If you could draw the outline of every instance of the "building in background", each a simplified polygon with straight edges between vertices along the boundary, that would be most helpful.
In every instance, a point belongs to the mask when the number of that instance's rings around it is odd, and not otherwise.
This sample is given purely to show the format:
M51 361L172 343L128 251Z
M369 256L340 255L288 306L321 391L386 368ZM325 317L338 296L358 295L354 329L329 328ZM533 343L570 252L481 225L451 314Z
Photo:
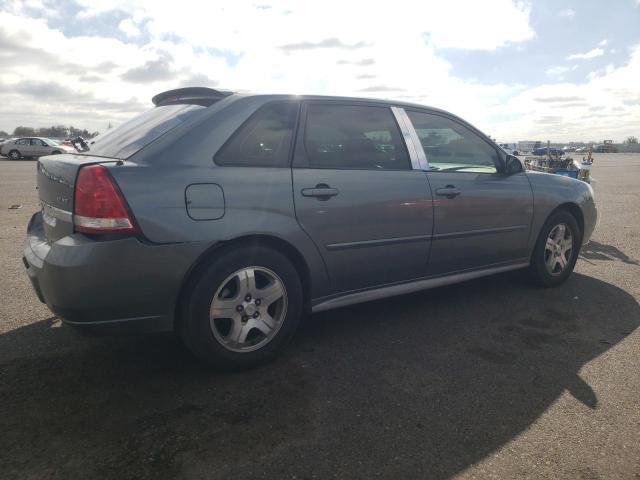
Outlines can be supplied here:
M540 141L518 141L518 143L517 148L519 152L530 152L534 150L536 148L538 148L542 146L542 142Z

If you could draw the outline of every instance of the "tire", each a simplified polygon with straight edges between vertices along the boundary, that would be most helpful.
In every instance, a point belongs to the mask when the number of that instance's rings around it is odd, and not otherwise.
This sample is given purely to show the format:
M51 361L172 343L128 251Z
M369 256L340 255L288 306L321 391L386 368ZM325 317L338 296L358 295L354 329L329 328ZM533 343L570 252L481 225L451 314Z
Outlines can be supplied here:
M514 151L513 154L515 156L519 156L519 152L518 151Z
M539 285L545 287L555 287L566 281L574 269L582 242L582 235L575 217L567 211L561 210L551 215L547 220L541 230L532 254L529 270L531 278Z
M21 157L21 155L18 150L12 149L8 154L8 158L10 158L12 160L19 160Z
M56 155L61 154L61 151L57 150L55 150L51 152L51 155Z
M228 371L241 370L265 364L277 356L294 334L300 322L303 309L303 291L297 270L285 256L277 251L263 246L246 246L224 251L212 262L202 267L185 287L177 329L186 347L197 357L212 368ZM260 297L265 292L277 292L270 295L275 298L279 287L284 291L282 297L274 301L265 299L263 304ZM247 290L245 283L247 271L253 271L255 288ZM236 331L238 340L246 337L244 342L235 342Z

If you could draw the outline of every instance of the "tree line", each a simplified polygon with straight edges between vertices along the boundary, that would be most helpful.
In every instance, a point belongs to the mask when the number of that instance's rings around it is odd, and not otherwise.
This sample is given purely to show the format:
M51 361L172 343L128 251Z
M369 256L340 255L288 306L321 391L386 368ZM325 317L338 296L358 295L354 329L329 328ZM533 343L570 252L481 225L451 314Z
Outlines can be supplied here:
M36 128L31 127L19 126L15 128L12 134L0 130L0 138L15 137L40 137L63 138L75 138L79 136L86 138L92 138L98 135L100 132L90 132L86 129L81 129L71 126L67 127L62 125L56 126Z

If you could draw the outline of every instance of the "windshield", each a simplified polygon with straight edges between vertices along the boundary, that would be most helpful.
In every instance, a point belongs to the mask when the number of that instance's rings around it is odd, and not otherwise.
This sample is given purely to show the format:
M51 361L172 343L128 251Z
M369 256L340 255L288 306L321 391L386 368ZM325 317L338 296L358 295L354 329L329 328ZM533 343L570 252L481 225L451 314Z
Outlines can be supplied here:
M201 112L205 107L198 105L187 105L181 104L156 107L137 116L125 123L100 135L88 143L88 149L84 152L93 155L125 159L129 157L170 130Z

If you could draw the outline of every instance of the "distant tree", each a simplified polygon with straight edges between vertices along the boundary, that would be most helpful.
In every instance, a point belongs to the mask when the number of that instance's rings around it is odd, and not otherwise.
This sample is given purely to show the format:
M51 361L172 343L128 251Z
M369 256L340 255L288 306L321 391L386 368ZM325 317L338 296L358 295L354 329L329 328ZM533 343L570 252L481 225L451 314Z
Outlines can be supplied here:
M629 136L625 141L625 143L630 144L638 144L638 140L637 137L633 136Z
M37 129L36 132L37 135L43 137L64 138L68 136L67 134L68 128L62 125L57 125L59 126L44 127Z
M68 127L61 125L36 128L20 126L14 129L13 136L17 137L34 136L56 138L74 138L80 136L84 138L93 138L100 132L89 132L86 128L82 129L71 126ZM0 131L0 137L12 136L6 132Z
M6 138L10 136L9 133L2 130L0 130L0 138Z
M34 136L35 134L35 129L31 127L27 127L19 126L14 129L13 136L19 137L24 136Z

